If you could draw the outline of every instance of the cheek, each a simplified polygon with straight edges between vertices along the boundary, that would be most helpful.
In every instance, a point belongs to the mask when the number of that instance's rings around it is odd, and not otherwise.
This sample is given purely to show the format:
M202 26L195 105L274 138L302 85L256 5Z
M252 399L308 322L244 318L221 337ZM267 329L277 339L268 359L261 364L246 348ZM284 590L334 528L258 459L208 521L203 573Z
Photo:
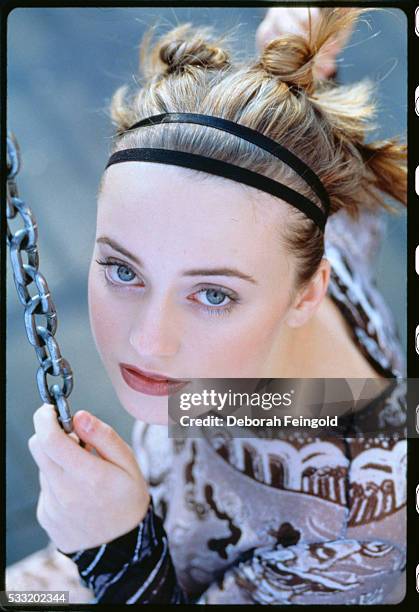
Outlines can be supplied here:
M215 324L212 332L205 334L205 339L200 341L195 350L200 357L198 362L202 365L203 377L223 377L230 378L251 377L263 377L268 360L278 344L280 337L285 310L278 303L278 307L268 311L262 308L249 312L235 321L232 320L224 325L221 321L218 329ZM206 351L202 350L202 346L206 346Z
M122 310L121 306L117 299L113 299L109 290L104 286L104 282L97 271L90 271L88 281L88 298L90 325L97 349L110 381L124 409L136 419L153 424L167 424L167 398L154 397L138 394L128 389L121 378L117 363L121 355L125 355L128 330L124 326L124 321L130 321L130 313Z
M90 271L88 285L88 299L90 323L92 332L99 353L105 361L111 349L115 344L116 331L119 327L114 323L118 315L115 306L109 298L106 288L102 279L98 277L97 272Z

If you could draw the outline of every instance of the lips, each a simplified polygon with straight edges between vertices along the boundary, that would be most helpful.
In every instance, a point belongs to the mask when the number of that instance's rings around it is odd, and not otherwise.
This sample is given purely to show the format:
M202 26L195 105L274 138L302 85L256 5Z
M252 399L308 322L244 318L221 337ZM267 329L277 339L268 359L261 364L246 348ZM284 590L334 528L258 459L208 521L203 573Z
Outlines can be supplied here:
M167 378L160 375L140 370L134 366L128 364L120 363L119 365L122 377L129 387L136 391L147 395L156 396L167 396L175 393L188 384L189 381L180 380Z

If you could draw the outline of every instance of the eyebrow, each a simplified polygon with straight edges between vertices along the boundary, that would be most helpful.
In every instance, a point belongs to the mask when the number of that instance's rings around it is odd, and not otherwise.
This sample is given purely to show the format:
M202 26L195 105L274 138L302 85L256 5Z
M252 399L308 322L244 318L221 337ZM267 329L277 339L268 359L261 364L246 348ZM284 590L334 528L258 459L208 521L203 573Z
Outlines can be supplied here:
M182 273L185 276L218 276L237 277L252 283L254 284L258 284L256 280L251 276L240 271L240 270L233 268L228 268L225 267L221 268L207 268L187 270ZM98 243L105 244L138 264L139 266L144 267L142 261L136 256L131 253L115 241L108 237L102 236L95 241Z
M144 267L140 259L131 253L115 241L107 237L103 236L96 240L97 243L105 244L111 247L111 248L125 256L138 264L139 266Z
M182 272L186 276L218 276L237 277L257 285L257 281L253 277L233 268L214 268L210 269L195 269Z

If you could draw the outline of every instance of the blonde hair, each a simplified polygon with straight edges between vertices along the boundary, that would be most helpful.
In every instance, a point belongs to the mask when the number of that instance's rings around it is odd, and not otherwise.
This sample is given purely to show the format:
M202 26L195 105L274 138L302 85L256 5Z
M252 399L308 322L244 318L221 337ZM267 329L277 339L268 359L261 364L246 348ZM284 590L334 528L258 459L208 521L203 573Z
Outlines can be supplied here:
M142 86L131 92L125 87L118 89L111 100L111 117L117 129L112 151L133 147L152 147L172 149L204 155L244 167L284 183L322 205L309 186L292 170L275 157L254 145L237 137L209 127L187 124L159 125L123 133L134 123L148 116L168 112L187 112L208 114L228 119L256 130L280 143L300 157L321 179L330 197L331 214L343 208L356 219L361 208L395 210L385 202L385 193L402 203L406 201L406 148L395 139L368 143L364 140L372 126L375 108L372 98L372 85L367 81L353 85L338 86L332 82L318 82L315 77L315 64L325 47L357 19L362 9L322 8L320 20L314 30L311 26L308 38L297 35L283 35L271 41L255 61L244 63L234 62L224 38L216 38L210 28L193 28L189 23L176 27L153 43L153 30L147 32L140 47L140 71L144 80ZM289 205L289 222L281 234L287 246L299 260L297 286L306 283L316 271L324 252L323 233L303 214Z

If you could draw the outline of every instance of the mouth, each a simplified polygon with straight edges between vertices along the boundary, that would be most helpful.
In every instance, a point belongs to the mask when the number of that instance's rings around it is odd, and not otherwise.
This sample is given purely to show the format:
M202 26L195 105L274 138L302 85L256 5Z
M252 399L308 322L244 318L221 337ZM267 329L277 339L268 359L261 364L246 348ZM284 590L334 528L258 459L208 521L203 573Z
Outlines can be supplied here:
M122 377L129 387L136 391L147 395L156 396L167 396L175 393L188 384L189 381L169 378L165 376L149 372L143 371L129 364L120 363L119 365Z

